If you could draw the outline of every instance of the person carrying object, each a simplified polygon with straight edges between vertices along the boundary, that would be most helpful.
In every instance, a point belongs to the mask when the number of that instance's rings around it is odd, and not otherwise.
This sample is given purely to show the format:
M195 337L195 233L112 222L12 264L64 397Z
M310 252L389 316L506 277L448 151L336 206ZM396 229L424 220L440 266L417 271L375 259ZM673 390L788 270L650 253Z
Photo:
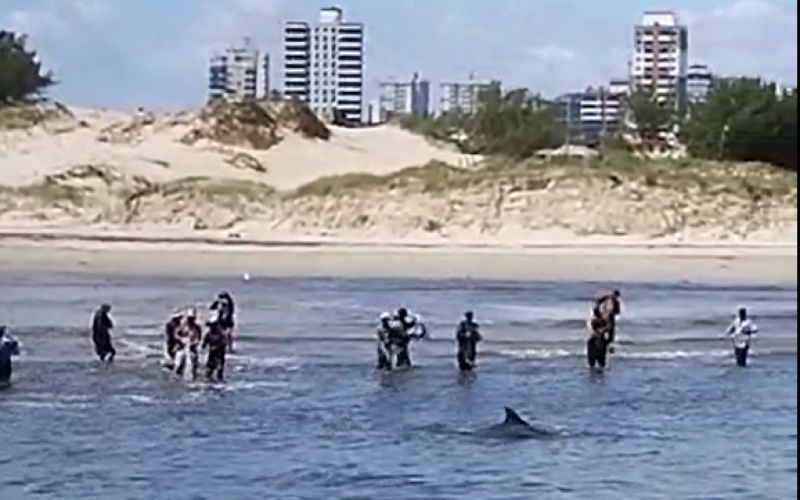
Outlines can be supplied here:
M758 326L750 319L747 308L741 307L738 311L736 316L726 332L733 344L733 351L736 364L740 367L746 367L748 363L749 354L751 342L753 338L758 332Z

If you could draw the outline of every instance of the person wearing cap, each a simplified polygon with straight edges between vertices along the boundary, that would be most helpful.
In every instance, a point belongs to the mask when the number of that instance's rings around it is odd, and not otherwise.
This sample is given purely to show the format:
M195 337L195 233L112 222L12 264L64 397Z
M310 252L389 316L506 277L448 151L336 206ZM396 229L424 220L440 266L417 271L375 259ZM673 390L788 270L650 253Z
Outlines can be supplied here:
M459 370L464 371L471 371L476 365L477 349L477 345L482 339L479 329L479 325L474 319L474 313L471 311L467 311L457 327L455 336L456 340L456 359Z
M737 366L742 367L746 367L748 363L749 352L750 346L753 336L758 333L758 327L751 319L746 308L740 307L735 318L727 330L727 335L731 338L733 345L734 355Z
M111 308L111 304L102 304L94 313L91 324L92 339L94 344L95 352L100 361L110 363L114 360L116 353L112 340L111 332L115 326L110 316Z
M7 386L11 381L13 369L12 364L12 358L20 354L19 344L15 339L8 335L6 326L0 325L0 384Z

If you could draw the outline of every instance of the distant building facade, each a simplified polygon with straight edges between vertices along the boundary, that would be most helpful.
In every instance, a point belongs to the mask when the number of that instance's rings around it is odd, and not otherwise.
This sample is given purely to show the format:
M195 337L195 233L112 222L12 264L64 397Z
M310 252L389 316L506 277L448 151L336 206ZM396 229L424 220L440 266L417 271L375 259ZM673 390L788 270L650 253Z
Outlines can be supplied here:
M288 21L283 24L283 96L296 98L304 102L323 119L332 120L338 116L353 121L364 121L364 27L362 23L344 21L342 9L335 7L321 9L317 22L313 24L303 21Z
M582 144L596 144L601 142L604 138L617 133L621 130L624 124L626 100L630 85L627 81L611 81L609 86L591 87L579 92L568 93L558 97L556 101L561 119L565 127L567 135L567 142Z
M213 55L209 63L208 97L209 101L224 99L229 100L240 100L250 98L256 98L258 94L259 52L250 39L246 37L241 45L228 47L223 52Z
M379 99L380 121L386 121L394 116L407 115L423 117L429 115L431 111L431 89L429 80L420 79L418 74L414 74L410 81L389 81L380 83L380 95Z
M687 85L687 98L690 103L700 103L704 102L707 95L713 82L713 74L708 66L700 64L693 64L688 67L686 83Z
M667 11L646 11L639 24L634 27L634 48L631 66L630 82L633 88L642 88L653 92L659 101L674 103L677 110L683 109L687 101L686 86L688 67L688 28L680 22L674 13Z
M478 108L480 94L491 87L491 82L482 82L470 80L465 82L447 82L440 84L440 101L439 112L442 114L457 112L472 114L476 112Z

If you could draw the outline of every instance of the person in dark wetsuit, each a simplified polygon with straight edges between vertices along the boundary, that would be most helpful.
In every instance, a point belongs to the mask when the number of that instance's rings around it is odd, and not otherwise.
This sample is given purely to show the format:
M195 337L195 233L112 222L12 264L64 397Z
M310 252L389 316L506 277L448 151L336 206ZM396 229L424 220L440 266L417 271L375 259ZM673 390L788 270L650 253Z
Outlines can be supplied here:
M176 338L177 331L181 324L183 317L183 312L177 312L173 314L165 325L165 336L166 358L169 363L174 363L175 356L178 345L177 336Z
M111 333L114 327L113 321L110 316L111 306L108 304L102 304L94 314L92 321L92 338L94 345L96 354L101 361L106 362L113 362L116 352L112 342Z
M19 343L7 334L7 327L0 325L0 384L7 386L11 381L13 369L12 364L12 357L20 355Z
M219 322L220 326L223 330L226 338L228 351L233 353L233 330L235 326L235 305L232 297L228 291L223 291L218 294L216 300L212 304L210 309L218 314Z
M590 368L597 368L604 369L607 364L607 358L612 341L611 334L611 329L609 321L605 318L594 308L587 324L589 332L589 337L587 341L587 361Z
M411 340L418 340L427 337L427 330L423 322L415 315L410 314L408 310L404 308L399 308L393 318L393 322L397 323L399 327L398 337L394 343L396 355L396 367L407 367L411 366L410 351L409 347Z
M470 371L476 366L477 348L477 344L482 341L482 337L479 331L479 326L474 320L474 313L468 310L464 315L464 319L458 324L455 337L457 346L456 357L458 368L462 371Z
M228 345L228 340L225 329L220 320L218 314L212 314L207 323L207 331L202 341L202 349L208 349L206 368L206 376L208 380L216 380L220 382L224 380L224 373L226 353Z
M592 309L592 317L598 317L606 323L607 335L609 343L614 343L616 336L616 326L617 318L621 313L621 293L617 288L610 293L600 296L593 302Z

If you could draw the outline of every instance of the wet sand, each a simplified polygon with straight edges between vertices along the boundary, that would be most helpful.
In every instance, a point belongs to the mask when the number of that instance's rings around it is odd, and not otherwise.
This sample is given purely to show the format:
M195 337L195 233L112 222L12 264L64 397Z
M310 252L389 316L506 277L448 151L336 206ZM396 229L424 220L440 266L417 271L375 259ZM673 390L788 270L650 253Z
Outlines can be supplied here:
M797 284L797 250L789 247L603 245L546 245L521 248L497 247L468 248L451 246L414 247L365 245L313 245L306 243L290 246L285 244L251 245L218 245L205 243L164 243L57 240L49 241L3 240L0 244L0 271L52 271L146 275L150 274L268 276L459 278L546 280L571 280L647 282L656 281L694 281L736 283Z

